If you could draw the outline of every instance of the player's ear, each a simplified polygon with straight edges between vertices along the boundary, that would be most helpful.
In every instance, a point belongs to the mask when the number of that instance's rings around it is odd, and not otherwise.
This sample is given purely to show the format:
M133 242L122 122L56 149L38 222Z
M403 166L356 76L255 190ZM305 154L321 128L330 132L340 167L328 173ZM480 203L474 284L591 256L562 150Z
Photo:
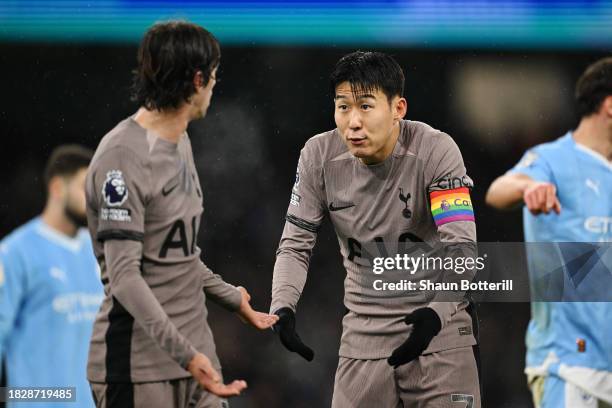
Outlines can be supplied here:
M49 181L47 189L49 198L58 199L62 197L64 193L64 189L66 188L64 181L61 176L53 176Z
M612 95L610 95L605 98L602 103L602 108L609 118L612 118Z
M400 120L404 118L407 112L407 103L406 99L402 97L397 96L393 98L392 105L394 112L394 120Z
M195 74L193 79L193 83L194 87L196 90L204 86L204 80L202 71L198 70Z

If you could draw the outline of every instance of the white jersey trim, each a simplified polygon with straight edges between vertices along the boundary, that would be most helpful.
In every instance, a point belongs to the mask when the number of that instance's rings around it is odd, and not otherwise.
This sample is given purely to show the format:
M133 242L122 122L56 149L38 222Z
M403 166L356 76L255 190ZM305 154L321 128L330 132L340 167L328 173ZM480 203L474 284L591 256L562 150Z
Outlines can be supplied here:
M41 221L37 228L37 232L45 238L52 242L65 248L73 252L77 252L81 249L82 243L82 237L83 229L79 230L74 238L65 235L53 229L44 223L44 221Z
M612 162L608 161L604 156L588 147L585 146L576 142L575 143L575 148L589 155L606 166L611 172L612 170Z

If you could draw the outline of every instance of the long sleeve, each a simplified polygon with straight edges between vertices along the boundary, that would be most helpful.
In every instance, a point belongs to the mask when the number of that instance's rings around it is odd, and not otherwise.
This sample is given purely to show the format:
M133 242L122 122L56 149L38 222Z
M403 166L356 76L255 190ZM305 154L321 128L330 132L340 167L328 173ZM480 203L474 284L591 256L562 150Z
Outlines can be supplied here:
M191 343L182 335L171 321L142 275L142 265L145 225L151 193L150 176L150 166L137 158L131 150L125 147L119 146L105 152L98 160L97 166L89 173L93 180L88 189L88 204L99 212L97 236L92 237L104 243L104 260L113 302L119 302L161 349L165 351L182 367L186 367L196 352Z
M192 344L182 335L171 321L141 274L142 243L134 240L119 240L109 239L104 242L105 257L112 295L130 314L134 319L156 343L172 357L177 363L186 368L196 352Z
M307 144L301 152L296 175L296 180L292 190L283 232L276 255L272 287L272 300L270 309L272 313L283 307L288 307L295 311L306 281L311 254L316 241L317 232L324 215L324 208L322 199L324 186L321 168L313 164L312 159L313 155Z
M425 176L428 181L428 189L432 215L436 224L442 245L444 256L451 257L476 257L476 231L474 214L470 196L470 192L473 187L473 182L467 174L460 151L450 136L443 134L433 150L425 171ZM435 299L428 305L437 312L441 319L443 328L451 320L462 301L439 301ZM473 270L460 275L450 270L444 272L444 280L449 282L461 279L473 279Z
M270 309L272 313L281 308L288 307L295 311L306 281L311 254L316 241L316 233L296 226L290 222L286 221L282 237L276 255L276 262L274 267L274 271L272 289L272 303Z
M242 298L241 294L237 287L224 281L220 275L216 274L211 270L204 263L200 261L203 289L207 297L216 303L228 310L234 312L238 310L240 306Z

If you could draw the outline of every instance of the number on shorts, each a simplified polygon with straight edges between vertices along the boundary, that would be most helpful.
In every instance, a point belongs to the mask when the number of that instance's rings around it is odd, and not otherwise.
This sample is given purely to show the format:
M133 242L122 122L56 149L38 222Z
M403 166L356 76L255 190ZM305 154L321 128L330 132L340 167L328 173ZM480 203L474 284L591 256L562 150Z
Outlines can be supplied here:
M464 402L466 403L465 408L473 408L474 399L473 395L463 394L451 394L451 401L454 402Z

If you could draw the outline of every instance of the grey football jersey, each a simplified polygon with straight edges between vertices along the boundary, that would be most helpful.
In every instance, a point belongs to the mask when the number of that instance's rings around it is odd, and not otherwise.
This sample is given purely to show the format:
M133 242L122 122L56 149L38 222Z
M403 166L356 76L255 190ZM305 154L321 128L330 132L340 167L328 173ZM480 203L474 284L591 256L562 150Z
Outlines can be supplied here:
M317 231L324 217L328 213L337 235L346 272L344 302L348 311L343 320L343 331L339 354L343 357L359 359L387 358L410 334L411 327L404 324L403 317L417 308L428 306L436 310L442 320L442 330L432 341L426 353L476 344L466 302L435 302L401 293L380 292L373 289L372 283L375 279L370 258L394 256L389 244L420 242L435 246L443 242L476 242L476 231L469 193L474 184L467 175L459 149L450 136L423 123L405 120L400 122L400 135L392 153L382 164L366 165L348 151L337 129L315 136L307 141L300 155L297 173L274 269L271 312L285 306L295 310L306 280L309 259L316 240ZM462 215L451 217L432 213L432 202L439 202L446 192L460 195L465 205L455 212Z
M202 193L188 136L184 134L177 144L161 139L143 128L130 117L120 123L102 139L91 162L86 182L86 190L88 223L105 290L105 298L95 321L89 356L88 379L94 382L141 382L166 380L190 376L185 368L197 350L204 353L219 367L212 333L207 323L206 296L232 311L240 307L241 293L209 270L200 260L200 250L196 244L200 219L203 212Z

